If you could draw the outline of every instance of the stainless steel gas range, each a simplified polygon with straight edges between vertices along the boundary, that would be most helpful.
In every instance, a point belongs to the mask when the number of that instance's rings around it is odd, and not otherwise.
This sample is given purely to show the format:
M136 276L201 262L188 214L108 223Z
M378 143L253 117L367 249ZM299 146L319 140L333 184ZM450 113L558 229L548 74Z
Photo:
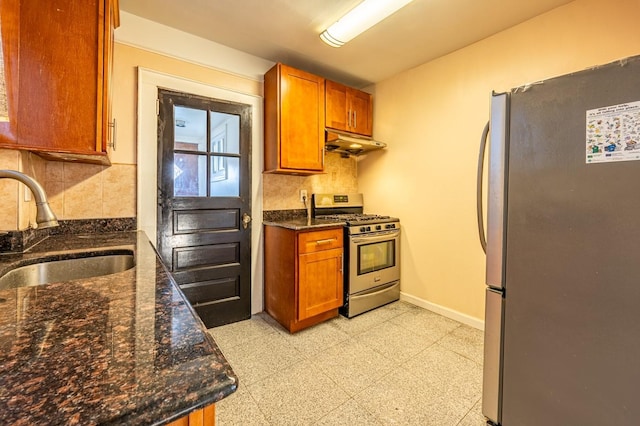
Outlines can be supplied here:
M400 289L400 223L398 218L364 213L363 194L312 194L312 217L320 219L336 220L347 223L344 228L345 247L344 266L345 270L344 293L344 305L339 312L349 318L399 299Z

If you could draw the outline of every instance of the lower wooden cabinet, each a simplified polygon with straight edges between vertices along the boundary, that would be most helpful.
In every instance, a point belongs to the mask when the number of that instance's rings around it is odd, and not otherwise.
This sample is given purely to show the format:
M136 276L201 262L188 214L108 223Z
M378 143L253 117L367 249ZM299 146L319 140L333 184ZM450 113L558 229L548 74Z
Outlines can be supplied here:
M343 305L343 234L342 227L307 231L298 231L275 226L265 226L265 310L289 331L293 333L338 315L338 308Z
M183 417L168 424L168 426L215 426L215 404L212 404L201 409L195 411L186 416Z

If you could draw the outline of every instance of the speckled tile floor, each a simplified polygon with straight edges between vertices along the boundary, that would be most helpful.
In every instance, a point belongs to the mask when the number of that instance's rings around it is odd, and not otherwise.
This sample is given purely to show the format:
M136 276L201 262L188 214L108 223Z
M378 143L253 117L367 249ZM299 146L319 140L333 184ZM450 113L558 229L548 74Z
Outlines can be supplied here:
M250 320L215 328L209 330L239 377L238 391L216 404L216 425L384 425L485 426L485 421L481 413L482 350L483 332L416 306L400 301L350 319L341 316L306 330L291 335L265 313L254 315Z

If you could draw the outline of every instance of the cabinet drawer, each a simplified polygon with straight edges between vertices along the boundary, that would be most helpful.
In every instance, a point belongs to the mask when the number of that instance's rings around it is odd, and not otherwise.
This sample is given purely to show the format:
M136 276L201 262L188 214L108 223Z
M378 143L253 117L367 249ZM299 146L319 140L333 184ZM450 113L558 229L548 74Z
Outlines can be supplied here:
M341 226L340 228L336 228L319 231L303 232L298 235L298 250L299 254L307 253L343 247L343 229Z

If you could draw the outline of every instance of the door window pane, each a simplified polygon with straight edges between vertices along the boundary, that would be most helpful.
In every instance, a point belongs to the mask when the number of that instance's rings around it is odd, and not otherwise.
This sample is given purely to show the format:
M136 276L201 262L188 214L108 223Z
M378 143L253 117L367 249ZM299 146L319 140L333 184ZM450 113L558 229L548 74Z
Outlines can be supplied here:
M207 151L207 111L179 106L174 106L174 149L194 151Z
M211 187L210 196L239 196L240 178L239 179L240 163L239 158L233 157L211 156Z
M210 112L211 124L211 146L210 151L213 153L224 153L239 154L240 116L216 112Z
M175 153L174 158L174 196L207 196L207 160L205 155L199 155Z
M395 266L395 241L393 240L363 245L358 246L358 275L359 275Z

